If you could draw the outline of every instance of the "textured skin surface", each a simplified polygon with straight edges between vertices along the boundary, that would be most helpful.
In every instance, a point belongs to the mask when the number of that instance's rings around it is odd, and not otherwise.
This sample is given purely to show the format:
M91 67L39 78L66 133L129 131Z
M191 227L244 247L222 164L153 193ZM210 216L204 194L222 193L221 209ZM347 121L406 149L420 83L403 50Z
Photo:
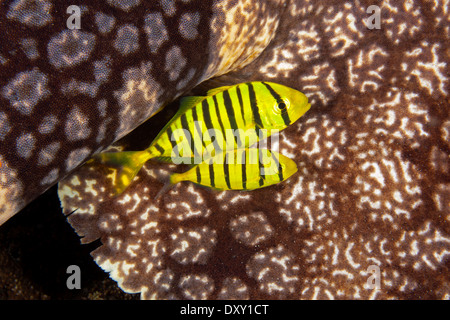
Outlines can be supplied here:
M251 80L275 81L299 89L307 95L312 105L310 112L280 135L280 152L298 162L299 173L280 185L250 192L217 192L187 183L177 185L157 203L152 199L162 185L158 178L162 171L182 169L149 162L130 188L118 198L109 198L110 186L105 169L87 165L60 184L59 192L66 214L77 209L68 219L85 243L101 238L103 245L92 253L95 260L126 292L141 292L142 298L225 299L237 298L298 299L365 299L450 298L450 225L449 142L450 126L448 93L449 89L449 16L446 1L384 1L380 29L369 30L365 24L369 2L289 1L279 19L279 25L269 45L256 60L247 66L205 83L205 88ZM145 131L151 140L151 120L148 125L117 144L114 149L137 150ZM380 270L380 288L369 289L368 280L374 267Z
M253 8L263 19L252 16L250 21L246 13L234 5L230 12L226 1L175 1L166 0L145 2L137 0L107 1L72 1L70 5L79 5L81 12L81 30L68 30L66 22L70 15L66 13L68 5L63 1L33 0L2 1L0 9L0 40L2 44L0 51L0 178L0 225L6 220L92 155L122 137L179 95L204 80L244 65L261 52L270 40L278 21L273 0ZM239 21L231 32L225 27L232 19ZM244 33L237 33L248 25L257 26ZM234 15L225 15L228 11Z
M301 172L281 186L249 193L216 193L187 184L178 186L155 205L153 197L162 185L153 173L162 166L150 165L142 172L135 186L120 198L110 200L106 196L108 185L104 172L92 170L87 165L60 185L60 193L67 213L79 207L69 220L86 243L100 238L104 245L92 253L95 259L127 292L141 292L143 298L385 298L449 298L449 198L449 138L450 132L448 66L449 16L446 1L385 1L382 7L381 30L369 30L364 26L365 10L373 2L288 1L286 7L260 9L258 0L247 17L233 17L234 2L224 5L225 17L220 4L206 10L208 19L200 15L199 29L207 27L210 16L215 27L209 35L197 32L202 41L186 39L180 47L184 59L166 63L177 51L170 37L159 45L164 54L151 53L159 47L151 28L145 28L145 11L132 6L141 1L121 1L112 9L102 2L85 6L85 18L92 22L82 26L82 32L95 34L96 45L85 61L83 55L71 57L79 63L75 68L58 67L57 55L46 52L53 36L52 48L58 48L58 41L65 36L65 6L54 5L48 14L45 2L35 1L42 15L37 18L28 10L22 11L27 19L8 12L12 1L1 3L0 108L1 202L4 220L49 186L40 185L43 179L57 181L76 161L67 162L71 153L81 164L84 147L94 152L143 120L149 110L146 100L154 91L145 91L147 81L160 90L159 105L171 100L204 79L232 70L263 53L247 67L205 84L205 88L251 80L277 81L306 92L313 106L304 119L281 136L281 152L297 161ZM161 15L178 42L189 32L179 30L182 21L196 21L197 17L181 18L188 8L204 11L188 1L161 1L152 22ZM160 123L151 123L119 144L129 149L144 148ZM367 290L368 269L370 265L380 266L381 290ZM166 83L176 75L178 67L188 80L183 89L176 88L178 81ZM137 28L139 50L129 54L136 46ZM89 35L81 32L80 36L90 43ZM14 91L20 83L25 84L22 90ZM122 111L129 116L116 117Z

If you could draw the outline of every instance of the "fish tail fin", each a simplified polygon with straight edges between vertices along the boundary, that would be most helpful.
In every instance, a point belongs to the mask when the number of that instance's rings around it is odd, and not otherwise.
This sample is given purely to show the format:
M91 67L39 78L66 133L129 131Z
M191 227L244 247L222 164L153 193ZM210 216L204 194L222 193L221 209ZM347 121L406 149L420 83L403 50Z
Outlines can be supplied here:
M145 163L152 158L151 154L145 150L143 151L133 151L119 152L101 153L95 156L94 158L104 165L111 167L114 171L113 186L115 195L121 194L130 184Z
M173 173L167 178L166 179L165 183L162 188L161 188L157 194L154 199L157 200L171 188L173 187L173 185L183 180L182 177L182 175L177 173Z

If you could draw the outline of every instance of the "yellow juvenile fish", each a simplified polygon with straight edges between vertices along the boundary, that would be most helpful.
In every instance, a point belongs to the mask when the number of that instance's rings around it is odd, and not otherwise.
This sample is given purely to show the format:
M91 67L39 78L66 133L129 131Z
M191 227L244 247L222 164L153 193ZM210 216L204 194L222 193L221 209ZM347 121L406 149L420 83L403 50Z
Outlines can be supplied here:
M216 88L207 92L207 96L186 97L182 99L180 109L177 113L160 132L147 149L140 151L134 151L111 153L100 153L95 158L106 165L117 168L114 187L116 194L121 194L130 183L146 161L153 158L170 158L172 162L198 164L212 155L221 153L225 150L230 150L249 147L261 139L270 136L273 130L282 130L300 118L310 107L307 97L302 93L294 89L279 84L267 82L248 82L231 86ZM188 160L183 162L179 159Z
M298 171L297 166L294 161L279 153L267 149L245 148L225 152L208 159L183 173L173 173L170 177L170 183L175 184L181 181L190 181L195 183L201 185L219 190L253 190L269 186L284 181Z

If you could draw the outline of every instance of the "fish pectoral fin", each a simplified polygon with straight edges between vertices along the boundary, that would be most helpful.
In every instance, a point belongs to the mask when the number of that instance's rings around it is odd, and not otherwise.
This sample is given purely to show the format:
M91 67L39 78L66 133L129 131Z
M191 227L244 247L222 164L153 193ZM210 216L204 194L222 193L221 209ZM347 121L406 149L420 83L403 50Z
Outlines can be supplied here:
M211 89L207 92L207 96L211 96L216 95L216 94L224 91L227 90L233 86L221 86L223 87L219 87L217 88Z

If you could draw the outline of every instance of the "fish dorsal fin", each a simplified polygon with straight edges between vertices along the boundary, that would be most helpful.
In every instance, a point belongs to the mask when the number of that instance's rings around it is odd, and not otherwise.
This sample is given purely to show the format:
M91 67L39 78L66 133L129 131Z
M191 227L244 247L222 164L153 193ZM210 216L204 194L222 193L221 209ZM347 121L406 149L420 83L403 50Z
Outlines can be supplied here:
M223 87L219 87L217 88L211 89L207 92L207 96L212 96L216 94L224 91L227 90L233 86L221 86Z
M190 109L201 102L202 101L208 97L202 96L189 96L187 97L183 97L180 101L180 107L176 115L178 116L178 115L183 113Z

